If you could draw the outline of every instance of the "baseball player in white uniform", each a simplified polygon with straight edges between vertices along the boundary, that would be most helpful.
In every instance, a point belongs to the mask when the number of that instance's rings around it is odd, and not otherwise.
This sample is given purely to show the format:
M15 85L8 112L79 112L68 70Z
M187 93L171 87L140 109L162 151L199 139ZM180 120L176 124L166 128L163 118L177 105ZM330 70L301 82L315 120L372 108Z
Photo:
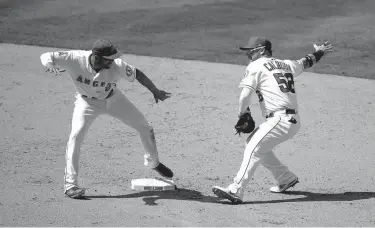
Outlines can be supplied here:
M75 106L72 119L71 131L66 149L66 162L64 182L64 193L71 198L80 198L84 197L85 189L79 187L78 182L80 147L90 126L97 117L102 114L107 114L118 119L138 132L145 151L144 160L144 165L155 170L162 176L168 178L173 178L173 173L170 169L160 162L153 129L143 115L116 86L119 79L125 79L132 83L135 79L152 92L156 102L162 101L170 97L171 94L157 88L147 76L140 70L120 59L121 54L110 41L99 39L94 44L92 50L88 51L84 50L75 50L48 52L41 55L41 63L46 67L46 71L59 74L61 68L66 70L69 74L73 82L76 89L76 96Z
M306 69L313 66L316 63L328 52L332 51L333 45L327 42L321 45L314 44L315 52L307 55L299 60L294 61L290 60L281 60L272 57L271 42L264 37L252 37L244 47L240 47L246 54L250 61L243 78L239 86L242 90L239 100L239 105L238 116L241 117L245 113L250 111L250 96L255 92L259 99L262 114L267 120L258 126L250 135L247 139L242 163L239 170L232 183L226 189L215 185L212 189L214 193L218 196L229 200L233 203L241 203L243 200L245 189L259 164L263 165L267 169L271 172L277 183L277 186L271 187L270 191L276 193L281 193L298 183L298 177L285 166L275 155L273 151L274 147L283 142L293 137L300 130L300 118L298 112L297 96L294 84L294 78L298 76Z

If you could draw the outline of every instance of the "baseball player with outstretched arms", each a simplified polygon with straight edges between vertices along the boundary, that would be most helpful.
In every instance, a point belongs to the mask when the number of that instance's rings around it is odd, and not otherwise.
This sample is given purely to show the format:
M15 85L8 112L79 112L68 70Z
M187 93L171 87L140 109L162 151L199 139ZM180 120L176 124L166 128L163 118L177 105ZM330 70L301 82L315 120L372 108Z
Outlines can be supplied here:
M271 187L270 191L276 193L281 193L298 183L298 177L285 166L275 155L273 151L274 147L296 135L300 128L300 118L298 112L297 96L294 84L294 78L298 76L306 69L311 67L315 64L328 52L332 51L333 45L327 42L321 45L314 44L315 52L307 55L299 60L294 61L277 59L272 57L271 42L264 37L252 37L244 47L240 47L246 54L250 61L243 78L239 86L242 90L239 100L239 107L238 112L239 120L236 125L237 132L241 133L251 133L247 139L242 163L239 170L232 183L226 188L215 186L211 189L218 196L229 200L233 203L241 203L243 200L245 189L259 164L263 165L267 169L271 172L277 183L277 186ZM261 111L266 120L256 128L250 112L250 96L255 92L259 99Z
M64 183L64 193L71 198L80 198L84 197L85 189L79 187L78 182L80 147L90 126L97 117L102 114L107 114L118 119L138 132L145 151L144 160L144 165L155 170L162 176L168 178L173 178L173 173L170 169L160 162L153 129L143 115L116 86L119 79L124 79L130 82L136 80L152 92L156 102L162 101L170 97L170 93L158 89L146 75L140 70L120 59L121 54L110 41L99 39L94 44L92 50L88 51L84 50L75 50L48 52L41 55L41 62L48 72L60 74L61 68L65 69L69 74L73 82L76 89L76 97L72 120L71 131L66 149L66 161Z

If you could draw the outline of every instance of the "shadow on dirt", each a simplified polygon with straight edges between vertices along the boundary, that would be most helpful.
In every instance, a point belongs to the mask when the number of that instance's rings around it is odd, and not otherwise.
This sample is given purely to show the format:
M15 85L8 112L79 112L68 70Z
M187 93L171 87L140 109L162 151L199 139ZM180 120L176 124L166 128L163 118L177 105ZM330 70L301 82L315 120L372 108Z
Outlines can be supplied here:
M212 196L204 196L201 192L194 190L186 189L182 188L178 188L174 191L146 191L129 194L123 195L103 196L85 196L89 199L100 198L139 198L143 197L143 201L148 205L158 205L155 201L163 199L182 200L195 201L207 203L220 203L220 199L216 197Z
M366 199L375 198L375 192L355 192L333 193L316 193L304 191L288 191L282 194L285 194L283 195L303 196L305 196L300 198L286 199L275 200L259 201L254 201L244 202L241 204L269 204L278 203L301 202L305 202L328 201L353 201ZM228 204L232 204L228 201L224 202L221 203Z
M180 188L175 191L147 191L134 193L125 195L101 196L86 196L85 199L88 200L96 198L139 198L143 197L143 201L148 205L158 205L155 201L163 199L182 200L195 201L207 203L214 203L221 204L236 205L224 199L219 198L215 196L207 196L198 191L194 190ZM304 191L290 191L283 193L285 195L304 196L304 197L289 199L268 200L264 201L251 201L241 203L243 204L271 204L278 203L301 202L328 201L352 201L366 199L375 198L375 192L355 192L333 193L316 193Z

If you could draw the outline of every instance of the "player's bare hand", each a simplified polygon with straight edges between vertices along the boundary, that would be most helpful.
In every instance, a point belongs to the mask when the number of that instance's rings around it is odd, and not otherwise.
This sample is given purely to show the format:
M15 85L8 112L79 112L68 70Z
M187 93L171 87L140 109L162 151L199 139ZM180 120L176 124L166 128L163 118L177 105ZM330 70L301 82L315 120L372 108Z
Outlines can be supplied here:
M152 92L154 96L155 101L157 104L159 100L163 101L168 98L170 98L171 95L172 94L165 91L157 89L156 90Z
M64 69L60 69L55 65L52 63L47 63L46 68L46 70L45 71L50 73L54 73L56 75L60 75L60 73L65 71Z
M315 51L319 51L320 50L324 52L325 53L334 51L333 50L333 45L327 41L326 42L322 43L324 44L318 45L314 43L313 44Z

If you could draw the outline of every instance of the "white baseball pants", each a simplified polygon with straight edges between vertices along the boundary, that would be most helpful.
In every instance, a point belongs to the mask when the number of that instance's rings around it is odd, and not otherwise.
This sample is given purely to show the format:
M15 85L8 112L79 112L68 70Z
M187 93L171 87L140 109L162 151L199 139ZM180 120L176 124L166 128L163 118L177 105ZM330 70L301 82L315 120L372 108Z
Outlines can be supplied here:
M78 92L76 95L75 107L73 112L72 123L72 127L66 149L66 162L64 182L64 191L78 185L79 160L80 154L80 147L90 126L97 117L102 114L107 114L118 119L127 125L139 132L141 141L145 150L144 161L144 165L151 168L156 167L159 163L158 153L153 129L143 115L128 99L120 90L116 89L114 95L106 100L95 100L88 98L83 98Z
M296 175L290 171L287 166L283 165L273 152L274 147L283 142L293 137L299 130L301 125L297 114L286 115L285 113L278 113L276 112L274 117L268 119L263 123L248 137L245 149L242 163L238 172L232 184L228 186L231 192L238 194L242 198L244 194L244 191L259 164L262 165L270 171L279 185L288 183L296 178ZM296 123L289 122L292 117L298 122Z

